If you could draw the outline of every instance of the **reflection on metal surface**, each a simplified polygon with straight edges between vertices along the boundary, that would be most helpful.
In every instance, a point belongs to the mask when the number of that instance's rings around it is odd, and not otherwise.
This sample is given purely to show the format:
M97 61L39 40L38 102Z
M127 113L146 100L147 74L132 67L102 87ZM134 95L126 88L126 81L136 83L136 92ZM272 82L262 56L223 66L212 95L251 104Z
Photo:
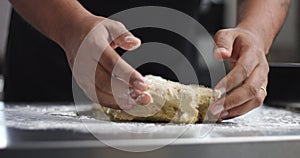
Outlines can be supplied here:
M7 138L7 131L6 127L7 128L5 124L5 115L4 110L5 108L3 103L1 101L0 104L0 149L2 149L6 148L8 143Z

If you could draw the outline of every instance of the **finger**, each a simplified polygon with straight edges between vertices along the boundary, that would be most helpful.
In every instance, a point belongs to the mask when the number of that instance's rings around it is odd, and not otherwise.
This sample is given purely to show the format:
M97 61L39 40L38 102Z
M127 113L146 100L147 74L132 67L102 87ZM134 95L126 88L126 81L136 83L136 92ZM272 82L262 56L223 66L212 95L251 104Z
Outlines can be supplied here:
M257 94L255 98L250 101L249 101L238 107L232 109L228 111L224 110L220 115L220 118L224 119L228 119L243 115L244 114L263 104L263 102L267 95L266 89L268 81L268 76L267 78L266 76L265 81L262 86L262 88L260 88L260 92Z
M144 80L141 74L140 74L136 71L119 56L112 47L108 46L109 47L106 47L100 60L101 65L110 73L115 75L131 85L132 86L144 92L147 88L146 84L144 84ZM106 19L106 20L102 22L106 29L109 34L108 41L110 43L117 39L112 45L115 46L118 41L123 41L118 39L128 40L127 36L132 36L130 32L128 32L128 31L123 24L117 21ZM133 40L129 38L129 41L136 41L132 43L137 43L138 39Z
M261 60L260 58L265 58L264 57L264 56L259 57L256 55L252 55L257 53L255 52L254 52L248 47L243 47L240 51L241 56L240 57L235 64L235 66L226 77L221 80L215 87L215 89L217 89L221 90L222 93L226 93L240 85L242 82L246 80L253 71L258 64L259 60L260 62Z
M124 97L125 92L123 95L115 94L109 94L106 92L96 87L96 91L97 99L91 99L96 102L97 102L101 105L107 107L115 109L119 109L128 110L132 108L132 106L139 105L145 105L145 102L150 102L151 100L151 95L146 92L143 93L136 99L135 100L128 96L126 97ZM120 96L122 97L119 97Z
M117 21L106 19L108 20L104 22L104 24L109 33L109 41L114 49L117 47L120 47L126 50L133 50L137 48L141 45L141 40L131 34L126 28L123 24Z
M137 89L143 91L147 90L147 86L144 80L142 75L135 70L126 62L109 46L104 50L104 51L102 56L100 60L100 63L105 69L108 73L113 74L117 77L124 81L124 82Z
M134 36L129 32L127 32L123 34L122 35L115 39L114 39L113 43L117 46L123 49L128 50L133 50L138 48L141 44L141 43L140 39L139 39Z
M114 87L114 91L120 92L121 91L125 92L126 90L128 93L129 89L129 85L127 83L120 79L115 77L104 69L99 63L96 70L95 82L96 80L96 87L109 94L113 94L112 89L112 87ZM123 88L123 90L120 89Z
M138 96L135 100L136 103L140 105L146 105L152 102L152 98L150 94L147 92L143 92L142 94Z
M231 29L227 29L225 30L221 30L216 33L214 37L214 40L216 44L216 47L214 51L214 55L216 59L221 60L230 58L230 57L232 53L234 42L236 38L238 35L236 32Z
M145 92L141 92L141 91L130 88L128 84L118 78L112 76L105 71L103 67L99 66L98 66L96 70L97 71L96 76L96 87L100 90L115 97L116 98L121 98L126 99L131 98L135 99L135 103L141 105L147 105L151 100L151 95ZM127 104L122 102L121 105ZM118 99L116 99L117 101L118 103ZM131 93L135 92L134 93L134 94ZM132 96L133 96L135 97L131 97Z
M212 115L216 116L220 114L224 109L224 105L225 99L224 97L220 99L214 103L209 107L209 109Z
M243 104L244 104L252 99L256 96L258 92L262 90L261 87L266 87L267 82L267 78L268 70L269 72L268 66L263 66L266 64L260 64L253 72L249 78L245 81L243 85L237 88L227 95L226 97L219 100L213 104L210 108L211 113L215 115L219 114L222 111L227 111L231 109L235 108Z
M98 103L103 106L115 109L120 109L127 110L132 108L132 106L136 105L134 100L129 97L127 98L123 98L115 96L112 95L105 92L98 88L96 88L97 98Z
M122 81L117 78L113 77L112 80L112 86L113 96L116 97L127 98L131 98L130 94L130 90L128 85L123 84L123 81ZM136 104L142 105L146 105L150 103L151 99L151 95L146 92L139 92L141 93L137 94L137 98L135 100Z
M118 104L115 99L112 95L113 94L108 94L108 93L102 90L97 87L93 86L95 85L88 84L84 89L85 94L93 101L102 105L103 106L115 109L121 109L121 107L123 108L130 109L135 102L127 99L119 98L118 97L119 103L123 103L122 104Z
M114 49L115 49L119 46L113 42L111 42L110 46Z
M139 95L143 94L142 93L141 91L136 89L130 88L129 90L129 94L133 99L137 99Z
M224 119L228 119L240 116L247 113L248 112L262 105L266 95L264 90L260 89L260 91L258 92L256 97L249 101L243 104L242 105L235 108L231 109L227 111L224 111L220 114L220 118Z
M268 69L261 65L259 65L253 72L249 78L245 81L243 85L239 87L230 93L225 97L224 108L224 110L229 110L236 107L241 105L250 100L256 97L258 93L260 93L262 89L261 88L262 86L263 88L266 81L266 78L268 73Z

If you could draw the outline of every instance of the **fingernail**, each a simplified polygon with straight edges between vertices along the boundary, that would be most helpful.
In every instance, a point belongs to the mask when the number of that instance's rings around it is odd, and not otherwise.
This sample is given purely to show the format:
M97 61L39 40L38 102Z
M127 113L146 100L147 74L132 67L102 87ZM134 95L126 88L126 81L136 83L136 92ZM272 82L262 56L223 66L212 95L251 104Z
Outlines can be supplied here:
M220 118L224 119L226 119L224 118L230 114L226 111L225 111L220 114Z
M216 104L212 106L210 110L213 115L217 115L221 113L224 109L223 105L218 105Z
M136 103L137 103L141 105L146 105L153 102L151 95L148 93L146 92L138 96L136 100L135 99Z
M146 92L142 93L146 96L149 96L144 98L148 98L149 99L145 101L148 103L149 105L149 103L153 103L153 99L150 93Z
M131 42L135 41L135 37L134 37L130 35L128 37L127 35L124 39L125 42Z
M142 82L137 80L138 81L134 81L133 84L134 87L142 91L148 90L147 89L147 84L146 84Z
M135 101L139 104L143 104L143 101L145 96L146 95L143 94L139 95Z

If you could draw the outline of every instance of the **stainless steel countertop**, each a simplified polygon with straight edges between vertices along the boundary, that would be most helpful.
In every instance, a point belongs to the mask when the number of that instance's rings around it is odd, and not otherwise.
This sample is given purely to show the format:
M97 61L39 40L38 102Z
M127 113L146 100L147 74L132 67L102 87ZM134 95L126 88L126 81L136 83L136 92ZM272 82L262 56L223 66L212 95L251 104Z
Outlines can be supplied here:
M105 120L104 116L95 111L91 111L91 106L87 105L76 106L72 105L4 105L3 102L0 106L0 154L10 157L25 154L35 157L41 156L46 157L54 154L57 157L64 157L67 155L74 157L79 156L95 157L101 155L109 156L136 157L143 155L143 157L182 157L186 155L189 157L198 157L201 155L207 157L214 157L218 156L225 157L300 157L300 113L294 109L281 109L265 106L263 106L241 117L224 121L220 124L211 124L213 123L191 125L177 124L135 123L118 123Z

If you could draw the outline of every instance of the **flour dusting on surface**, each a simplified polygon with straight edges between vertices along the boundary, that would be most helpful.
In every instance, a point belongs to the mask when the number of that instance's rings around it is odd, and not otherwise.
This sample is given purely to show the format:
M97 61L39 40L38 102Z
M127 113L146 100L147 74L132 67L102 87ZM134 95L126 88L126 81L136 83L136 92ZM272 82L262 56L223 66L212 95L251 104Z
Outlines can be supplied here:
M264 106L254 110L246 115L233 119L225 121L220 124L197 124L193 125L189 124L173 124L151 123L137 123L139 122L125 123L111 122L100 112L91 110L91 106L81 105L83 106L74 106L70 105L60 106L56 105L52 106L23 106L7 106L4 108L0 108L0 126L4 125L8 127L29 130L63 129L86 133L91 131L95 134L123 137L131 136L129 137L163 138L175 136L180 132L182 137L194 138L195 137L227 137L250 136L267 136L290 135L300 135L300 114L295 111L283 109L278 109Z

